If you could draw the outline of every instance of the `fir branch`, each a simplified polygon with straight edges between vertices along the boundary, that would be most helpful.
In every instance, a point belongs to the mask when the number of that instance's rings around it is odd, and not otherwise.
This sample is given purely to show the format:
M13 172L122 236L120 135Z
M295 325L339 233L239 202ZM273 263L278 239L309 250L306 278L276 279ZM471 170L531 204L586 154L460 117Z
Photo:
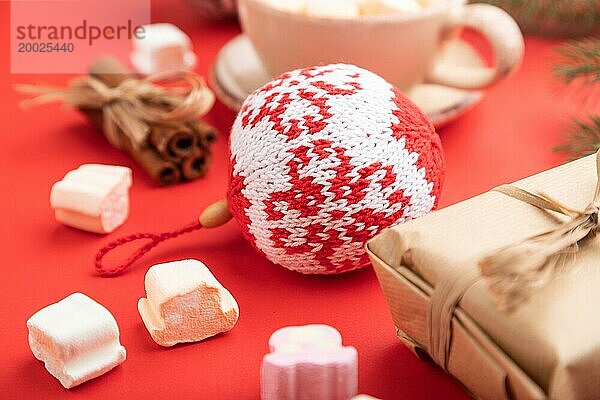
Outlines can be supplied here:
M517 12L521 15L532 18L536 17L551 18L566 22L575 20L573 19L583 18L587 20L592 20L599 21L600 13L597 0L485 0L484 2Z
M559 63L554 68L554 72L564 83L569 84L576 80L578 80L586 84L600 83L600 35L599 37L591 38L568 42L560 47L558 51L561 56Z
M556 152L560 152L567 153L572 161L573 160L597 152L600 148L600 114L598 115L589 116L589 121L585 121L580 119L575 118L573 121L573 127L569 133L568 136L567 142L554 148Z
M547 36L566 37L586 36L600 32L600 2L596 0L471 0L471 2L482 2L501 7L512 15L526 33L542 34Z

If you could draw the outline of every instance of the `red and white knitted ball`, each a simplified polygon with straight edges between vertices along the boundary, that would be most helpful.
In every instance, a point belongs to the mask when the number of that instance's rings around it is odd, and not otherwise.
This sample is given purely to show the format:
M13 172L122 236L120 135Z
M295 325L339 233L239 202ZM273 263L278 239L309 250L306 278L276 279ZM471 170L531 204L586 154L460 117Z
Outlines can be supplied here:
M427 214L436 206L442 184L444 164L440 140L428 118L408 99L378 75L351 65L335 64L289 72L270 82L247 98L234 123L231 134L231 172L228 198L230 210L239 223L246 238L271 261L292 270L308 274L334 274L359 268L369 264L364 248L365 242L386 227Z

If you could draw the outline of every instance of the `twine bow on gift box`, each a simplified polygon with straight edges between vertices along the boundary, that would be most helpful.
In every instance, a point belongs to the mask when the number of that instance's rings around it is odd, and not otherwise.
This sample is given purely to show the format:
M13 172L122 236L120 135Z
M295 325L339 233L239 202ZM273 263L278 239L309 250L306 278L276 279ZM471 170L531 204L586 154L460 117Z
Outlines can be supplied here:
M583 211L573 209L542 193L535 194L523 189L509 185L500 186L494 190L539 208L545 211L552 211L569 217L569 219L549 231L508 246L482 259L479 263L482 276L488 280L490 289L500 297L499 308L510 309L525 300L537 290L541 289L558 274L573 263L577 253L586 240L595 236L599 226L600 198L600 151L596 156L596 165L599 178L597 183L593 200Z
M573 264L576 256L581 247L586 245L586 241L594 237L599 228L600 200L600 183L597 181L593 199L583 211L569 207L544 193L535 193L510 185L503 185L493 190L548 212L552 212L565 216L555 227L541 234L530 237L502 248L479 260L479 270L467 267L462 273L452 275L438 282L431 296L427 327L429 336L427 352L436 363L446 370L448 365L453 333L452 325L456 309L468 290L483 279L488 282L491 292L498 296L498 309L505 311L511 311L549 283L562 271ZM600 151L596 155L596 175L600 178Z
M17 91L38 96L24 101L20 104L26 107L62 100L66 105L82 109L102 109L103 127L106 138L115 147L124 149L121 131L134 149L144 146L153 125L168 125L199 118L208 112L214 103L214 96L200 76L187 71L175 71L150 76L144 79L126 79L116 87L111 87L99 79L90 76L73 80L66 89L47 86L17 85ZM186 84L189 88L177 87L169 88L157 85L160 84Z

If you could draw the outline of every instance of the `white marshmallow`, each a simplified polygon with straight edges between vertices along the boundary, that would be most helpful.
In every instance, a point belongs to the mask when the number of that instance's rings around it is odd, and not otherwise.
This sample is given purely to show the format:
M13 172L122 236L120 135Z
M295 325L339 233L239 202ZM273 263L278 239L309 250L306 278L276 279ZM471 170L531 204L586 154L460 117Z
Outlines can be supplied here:
M347 18L359 17L360 13L360 9L358 4L353 0L308 0L306 7L306 14L308 15L320 17Z
M162 346L172 346L178 343L193 342L200 341L219 333L231 330L236 323L239 315L239 309L237 303L229 291L222 286L203 263L192 259L155 265L146 272L145 283L147 298L141 298L138 303L138 309L144 323L155 342Z
M422 8L420 4L417 0L366 0L362 8L362 15L372 15L412 13L419 12Z
M62 180L54 184L51 190L50 199L51 206L55 211L55 216L58 221L66 225L92 232L101 233L111 232L124 223L129 213L129 196L128 192L132 182L131 169L126 167L95 164L84 164L77 169L66 174Z
M134 67L142 74L152 74L174 70L188 70L193 68L196 62L196 56L192 50L192 43L189 37L184 32L174 25L169 23L158 23L154 24L144 25L144 37L139 39L136 37L133 41L133 51L131 55L131 61Z
M49 373L58 379L65 388L70 388L104 374L121 363L126 359L126 351L119 341L119 330L115 320L108 310L98 303L81 293L75 293L56 303L48 306L35 313L27 322L29 334L29 345L35 357L44 362Z
M319 17L342 18L353 18L362 15L386 15L418 12L424 8L446 0L261 0L271 7L289 12Z
M421 5L423 8L432 6L445 2L449 1L447 0L419 0L420 5Z
M362 13L362 8L366 2L366 0L348 0L350 1L357 5L361 11Z
M295 13L303 13L305 12L307 0L261 0L267 4L271 7L284 11Z
M379 399L368 395L362 394L355 396L350 400L379 400Z

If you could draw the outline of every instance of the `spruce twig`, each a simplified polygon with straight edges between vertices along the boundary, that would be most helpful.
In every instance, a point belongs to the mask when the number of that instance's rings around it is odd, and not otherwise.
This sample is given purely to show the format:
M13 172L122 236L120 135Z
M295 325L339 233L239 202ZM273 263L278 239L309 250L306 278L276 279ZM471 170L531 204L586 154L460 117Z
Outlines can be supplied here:
M569 84L575 81L579 81L585 84L591 84L600 83L600 37L596 37L573 41L568 42L558 49L561 59L554 69L554 72L564 83Z
M526 33L542 34L546 36L565 37L587 36L599 32L600 22L600 3L596 0L471 0L471 2L483 2L503 8L513 16Z
M597 152L600 148L600 114L590 116L588 121L576 118L573 121L573 127L568 134L568 138L565 143L555 147L555 151L560 152L567 153L570 160L573 160Z
M600 80L600 36L567 42L558 49L561 58L558 64L554 67L553 71L560 81L569 86L580 85L595 91L599 88ZM600 149L600 114L596 114L584 119L578 118L573 118L573 125L568 135L565 143L556 147L555 151L567 153L571 160L594 153ZM581 92L590 94L589 90Z

